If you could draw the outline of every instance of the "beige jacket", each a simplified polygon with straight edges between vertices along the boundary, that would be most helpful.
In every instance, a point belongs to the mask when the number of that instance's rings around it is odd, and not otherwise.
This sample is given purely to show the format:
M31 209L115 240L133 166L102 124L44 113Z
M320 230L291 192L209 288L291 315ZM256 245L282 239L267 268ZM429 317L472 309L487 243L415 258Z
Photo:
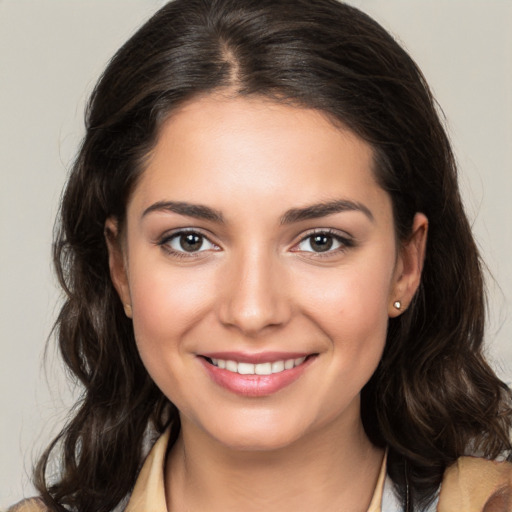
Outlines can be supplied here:
M505 462L495 462L473 457L461 457L457 462L446 470L441 487L437 512L512 512L512 464ZM164 487L164 468L169 432L167 431L157 441L145 461L139 475L125 512L167 512ZM384 460L371 503L367 512L381 512L382 497L386 472L386 466ZM7 512L43 512L47 510L39 499L25 500L12 508Z

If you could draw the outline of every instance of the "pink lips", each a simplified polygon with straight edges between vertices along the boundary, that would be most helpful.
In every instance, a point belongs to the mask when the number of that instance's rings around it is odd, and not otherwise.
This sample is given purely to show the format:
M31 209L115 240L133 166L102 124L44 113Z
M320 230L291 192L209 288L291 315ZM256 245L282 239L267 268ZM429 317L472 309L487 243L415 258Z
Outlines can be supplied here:
M261 397L270 395L277 392L291 384L299 378L316 357L310 354L283 352L269 352L251 355L234 352L218 352L214 353L202 354L199 359L214 382L232 393L248 397ZM244 375L221 368L210 363L207 359L217 359L256 364L261 363L269 363L294 359L306 357L304 362L295 367L267 375Z

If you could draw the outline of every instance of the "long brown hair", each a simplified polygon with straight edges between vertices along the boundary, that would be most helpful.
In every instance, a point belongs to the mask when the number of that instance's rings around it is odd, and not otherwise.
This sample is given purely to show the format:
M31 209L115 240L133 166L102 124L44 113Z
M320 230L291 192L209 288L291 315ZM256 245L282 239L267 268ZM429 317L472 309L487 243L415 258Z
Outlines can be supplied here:
M106 512L115 508L131 491L143 456L143 442L148 433L158 434L170 423L174 439L180 428L177 410L153 383L138 356L131 322L126 316L110 279L104 229L106 219L113 216L123 226L126 204L156 140L161 125L183 102L222 88L235 89L240 96L256 95L320 110L351 129L374 148L377 180L392 198L396 230L400 240L408 239L415 212L422 212L429 218L429 239L421 286L407 312L390 321L385 352L378 368L362 392L362 419L370 439L377 445L389 447L388 471L400 494L410 487L411 501L418 510L434 496L445 468L469 450L493 458L510 449L510 391L494 374L482 355L485 310L481 263L459 195L454 158L434 100L422 74L411 58L380 25L359 10L334 0L174 0L157 12L114 56L92 94L86 114L86 133L65 189L54 246L55 267L66 297L55 327L63 359L84 390L66 427L43 455L36 469L36 485L50 509ZM60 453L61 470L57 476L47 475L48 463L54 452Z

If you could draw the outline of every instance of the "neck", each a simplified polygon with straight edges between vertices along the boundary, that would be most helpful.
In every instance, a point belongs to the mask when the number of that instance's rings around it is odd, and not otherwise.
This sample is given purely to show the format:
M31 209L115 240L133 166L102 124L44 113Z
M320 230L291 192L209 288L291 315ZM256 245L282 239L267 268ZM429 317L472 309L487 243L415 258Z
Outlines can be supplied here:
M217 442L196 426L184 420L180 437L169 454L166 467L166 492L168 508L173 512L208 510L212 512L243 510L249 512L264 510L268 512L287 510L302 511L321 510L327 512L351 511L365 512L370 504L382 462L383 452L369 442L358 416L342 429L324 427L283 448L264 451L249 451L230 448Z

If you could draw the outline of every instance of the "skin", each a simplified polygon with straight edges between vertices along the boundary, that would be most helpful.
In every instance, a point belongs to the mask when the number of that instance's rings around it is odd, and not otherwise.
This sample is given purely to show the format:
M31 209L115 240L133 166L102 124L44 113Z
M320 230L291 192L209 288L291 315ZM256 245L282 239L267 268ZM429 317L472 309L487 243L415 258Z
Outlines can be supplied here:
M416 214L410 239L405 242L396 241L390 196L374 180L372 148L353 133L334 124L318 111L272 103L262 98L240 98L215 95L193 100L167 119L145 170L128 203L126 228L117 242L109 241L111 275L133 325L140 355L153 380L181 412L182 432L166 463L166 493L170 510L296 510L367 510L384 454L367 439L360 420L360 391L374 371L382 355L389 316L397 316L410 303L420 281L428 222L422 214ZM274 351L312 354L299 378L276 392L261 396L245 396L218 385L212 379L201 355L213 351L235 351L251 355ZM298 209L335 201L347 201L352 208L302 220L292 213ZM159 207L168 201L206 206L221 218L197 218L197 209L186 214ZM200 236L192 252L184 251L179 232L185 228ZM331 249L322 252L312 242L311 233L323 233ZM117 234L115 219L108 219L107 228ZM392 305L397 299L403 304L400 312Z

